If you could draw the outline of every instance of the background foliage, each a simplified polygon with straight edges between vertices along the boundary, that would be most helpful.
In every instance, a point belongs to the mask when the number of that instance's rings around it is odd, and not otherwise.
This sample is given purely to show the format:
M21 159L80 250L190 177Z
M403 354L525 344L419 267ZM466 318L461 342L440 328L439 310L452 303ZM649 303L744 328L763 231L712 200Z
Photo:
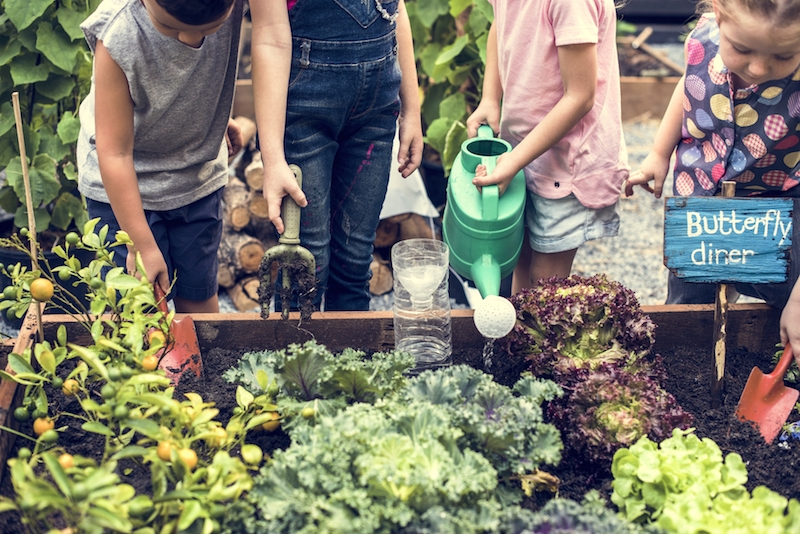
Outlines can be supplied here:
M27 227L27 212L21 162L11 98L14 91L19 93L35 216L37 230L81 228L88 219L84 202L77 191L76 146L80 125L77 113L80 103L89 92L92 67L92 58L79 25L99 4L101 0L0 0L0 11L0 170L6 171L6 182L0 188L0 207L14 215L15 227Z

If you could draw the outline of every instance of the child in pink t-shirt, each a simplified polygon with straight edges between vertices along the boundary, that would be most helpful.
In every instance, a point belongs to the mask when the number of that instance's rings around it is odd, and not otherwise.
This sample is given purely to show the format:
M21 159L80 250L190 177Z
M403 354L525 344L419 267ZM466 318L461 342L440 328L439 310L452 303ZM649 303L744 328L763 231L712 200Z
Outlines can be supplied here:
M619 71L616 47L616 9L613 0L545 0L533 2L490 0L494 8L495 19L489 32L482 101L466 123L470 137L476 136L479 125L487 124L513 147L512 151L501 156L493 172L486 177L485 169L479 169L473 182L477 186L498 184L502 193L519 170L524 169L528 192L526 219L528 235L514 273L512 289L515 293L543 278L569 276L578 247L586 241L619 234L618 206L621 187L629 172L621 125Z

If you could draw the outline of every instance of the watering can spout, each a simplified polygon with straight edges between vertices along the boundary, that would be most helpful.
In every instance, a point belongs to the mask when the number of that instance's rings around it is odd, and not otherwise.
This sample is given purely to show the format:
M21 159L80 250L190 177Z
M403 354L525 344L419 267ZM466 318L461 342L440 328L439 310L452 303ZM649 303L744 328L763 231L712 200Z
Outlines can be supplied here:
M491 295L498 296L500 292L501 274L501 267L491 254L483 254L479 259L472 264L470 271L470 275L483 298L485 298Z

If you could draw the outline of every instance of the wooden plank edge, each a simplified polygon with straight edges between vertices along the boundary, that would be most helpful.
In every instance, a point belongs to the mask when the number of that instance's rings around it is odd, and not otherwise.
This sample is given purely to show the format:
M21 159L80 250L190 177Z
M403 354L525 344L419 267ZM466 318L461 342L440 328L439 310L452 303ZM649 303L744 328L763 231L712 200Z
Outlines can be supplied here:
M16 382L5 380L0 380L0 424L17 431L20 425L13 416L14 410L20 406L24 393L24 387L18 387ZM13 348L13 353L20 354L32 346L37 330L36 312L33 307L37 304L32 304L26 315ZM0 482L2 482L8 458L14 444L16 436L12 433L4 430L0 430ZM8 362L5 369L6 373L13 374L10 363Z

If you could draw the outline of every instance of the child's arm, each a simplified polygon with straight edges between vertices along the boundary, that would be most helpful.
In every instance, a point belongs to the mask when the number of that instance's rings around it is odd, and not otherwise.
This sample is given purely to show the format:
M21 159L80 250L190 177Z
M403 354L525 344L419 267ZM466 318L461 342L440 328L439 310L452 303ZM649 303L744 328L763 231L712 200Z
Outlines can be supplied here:
M101 177L115 216L122 230L126 231L135 245L135 249L129 248L126 266L129 273L136 273L135 257L137 250L141 255L148 279L152 283L157 282L165 292L170 288L170 278L165 261L145 217L133 162L133 105L125 75L105 48L103 42L97 40L94 62L96 145Z
M264 166L264 177L263 196L268 201L269 217L279 233L283 233L284 227L280 214L282 200L288 193L302 208L308 203L285 158L284 136L289 77L291 66L292 41L286 0L259 0L250 2L252 26L251 55L256 118L260 149Z
M646 190L654 194L656 198L661 198L664 183L669 170L670 158L681 138L681 125L683 114L684 77L681 77L674 91L656 134L652 151L642 163L638 171L631 174L625 186L625 196L632 196L634 185L639 185ZM653 188L648 184L651 179L655 182Z
M483 124L489 125L495 133L499 133L499 126L502 94L503 94L498 67L496 30L493 23L489 31L486 48L486 59L481 100L478 106L467 120L468 137L476 137L479 126Z
M553 146L565 136L593 107L597 81L597 59L596 44L585 43L558 47L558 57L564 94L553 108L531 132L510 152L499 157L495 168L490 176L473 178L473 183L478 186L497 184L502 194L516 173Z
M403 0L400 0L398 7L397 34L399 63L402 75L400 91L401 109L399 117L399 137L398 170L405 179L418 168L422 158L423 139L421 127L419 88L410 22Z

